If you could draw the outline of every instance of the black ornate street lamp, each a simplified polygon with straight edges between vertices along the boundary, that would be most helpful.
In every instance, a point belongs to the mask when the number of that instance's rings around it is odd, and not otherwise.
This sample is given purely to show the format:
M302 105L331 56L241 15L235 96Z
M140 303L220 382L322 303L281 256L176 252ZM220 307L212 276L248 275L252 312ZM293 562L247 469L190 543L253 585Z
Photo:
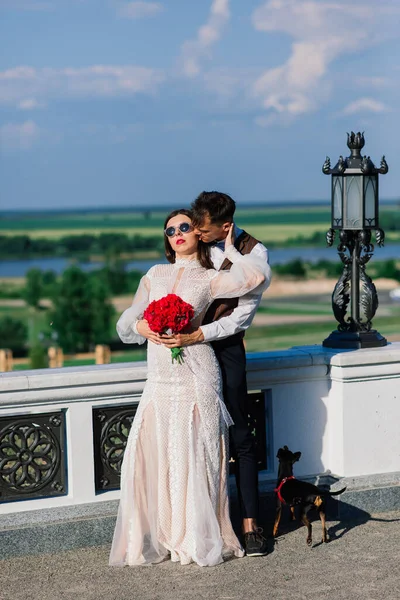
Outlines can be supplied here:
M328 338L324 340L323 346L333 348L359 348L385 346L388 342L382 335L372 328L372 321L378 306L378 298L375 286L365 271L365 266L373 255L374 247L371 241L371 231L375 229L376 241L379 247L384 245L384 232L379 227L378 175L388 173L388 166L383 155L379 170L375 167L369 156L361 156L361 149L365 146L364 134L351 132L347 137L347 146L352 152L348 158L339 157L339 161L333 169L330 168L330 160L328 156L322 168L324 174L332 175L332 224L327 234L327 242L329 246L333 245L337 229L339 233L338 253L343 265L343 271L334 289L332 296L332 306L334 315L339 324L337 330L332 332ZM351 314L346 317L351 298Z

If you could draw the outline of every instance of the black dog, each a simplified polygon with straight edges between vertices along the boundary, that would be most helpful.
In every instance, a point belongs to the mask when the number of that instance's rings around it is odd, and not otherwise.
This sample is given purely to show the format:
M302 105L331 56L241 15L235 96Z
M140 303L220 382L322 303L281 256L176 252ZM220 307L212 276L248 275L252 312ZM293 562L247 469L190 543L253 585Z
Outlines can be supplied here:
M344 492L346 487L337 492L329 492L309 483L296 479L293 475L293 464L301 458L301 452L292 453L286 445L278 450L277 456L279 463L277 486L276 490L277 496L277 501L276 516L273 531L274 538L277 535L283 504L287 504L290 506L293 520L295 518L294 511L294 506L299 504L301 512L301 520L307 527L307 545L312 546L312 527L310 522L307 517L308 512L314 507L317 511L321 521L323 530L322 535L322 542L328 542L327 535L325 513L325 496L337 496Z

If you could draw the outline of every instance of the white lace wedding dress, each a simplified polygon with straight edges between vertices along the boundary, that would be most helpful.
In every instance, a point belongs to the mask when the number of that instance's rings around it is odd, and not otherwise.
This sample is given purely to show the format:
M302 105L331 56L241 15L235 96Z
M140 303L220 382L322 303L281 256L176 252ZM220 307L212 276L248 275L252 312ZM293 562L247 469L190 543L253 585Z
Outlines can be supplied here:
M222 388L219 366L210 344L197 344L184 348L184 363L171 362L171 349L148 342L148 377L128 439L121 471L121 498L109 563L114 566L151 564L161 561L170 554L172 560L187 564L193 561L202 567L216 565L229 555L243 556L243 551L230 522L227 490L228 464L228 427L232 422L222 399ZM117 325L118 333L124 342L130 343L146 341L136 332L135 324L149 303L170 293L175 293L194 307L195 316L192 322L195 327L201 324L205 312L214 299L242 296L257 288L259 294L260 272L266 277L263 287L269 284L269 268L267 264L249 255L243 256L231 246L226 253L233 265L230 271L205 270L197 261L180 259L174 264L156 265L143 277L131 307L123 313Z

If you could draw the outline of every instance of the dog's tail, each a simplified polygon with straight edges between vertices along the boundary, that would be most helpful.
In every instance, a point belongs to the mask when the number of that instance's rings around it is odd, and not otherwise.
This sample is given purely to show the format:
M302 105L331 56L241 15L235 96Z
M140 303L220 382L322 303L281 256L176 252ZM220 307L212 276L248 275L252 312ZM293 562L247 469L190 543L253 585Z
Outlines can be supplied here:
M328 491L324 492L331 496L336 496L342 494L347 488L345 487L340 490L335 492Z

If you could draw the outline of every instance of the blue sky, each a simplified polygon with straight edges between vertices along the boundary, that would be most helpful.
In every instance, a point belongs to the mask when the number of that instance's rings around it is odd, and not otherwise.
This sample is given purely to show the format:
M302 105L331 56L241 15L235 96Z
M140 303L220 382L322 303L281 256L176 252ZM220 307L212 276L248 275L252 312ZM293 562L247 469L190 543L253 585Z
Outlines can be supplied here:
M400 3L396 0L328 0L170 0L132 2L124 0L0 0L0 209L163 205L186 205L202 190L218 189L231 194L240 203L329 199L329 179L320 172L326 154L335 162L340 154L347 154L346 131L365 130L365 151L377 164L384 153L391 169L381 180L381 198L399 198L400 170L399 102L400 80Z

